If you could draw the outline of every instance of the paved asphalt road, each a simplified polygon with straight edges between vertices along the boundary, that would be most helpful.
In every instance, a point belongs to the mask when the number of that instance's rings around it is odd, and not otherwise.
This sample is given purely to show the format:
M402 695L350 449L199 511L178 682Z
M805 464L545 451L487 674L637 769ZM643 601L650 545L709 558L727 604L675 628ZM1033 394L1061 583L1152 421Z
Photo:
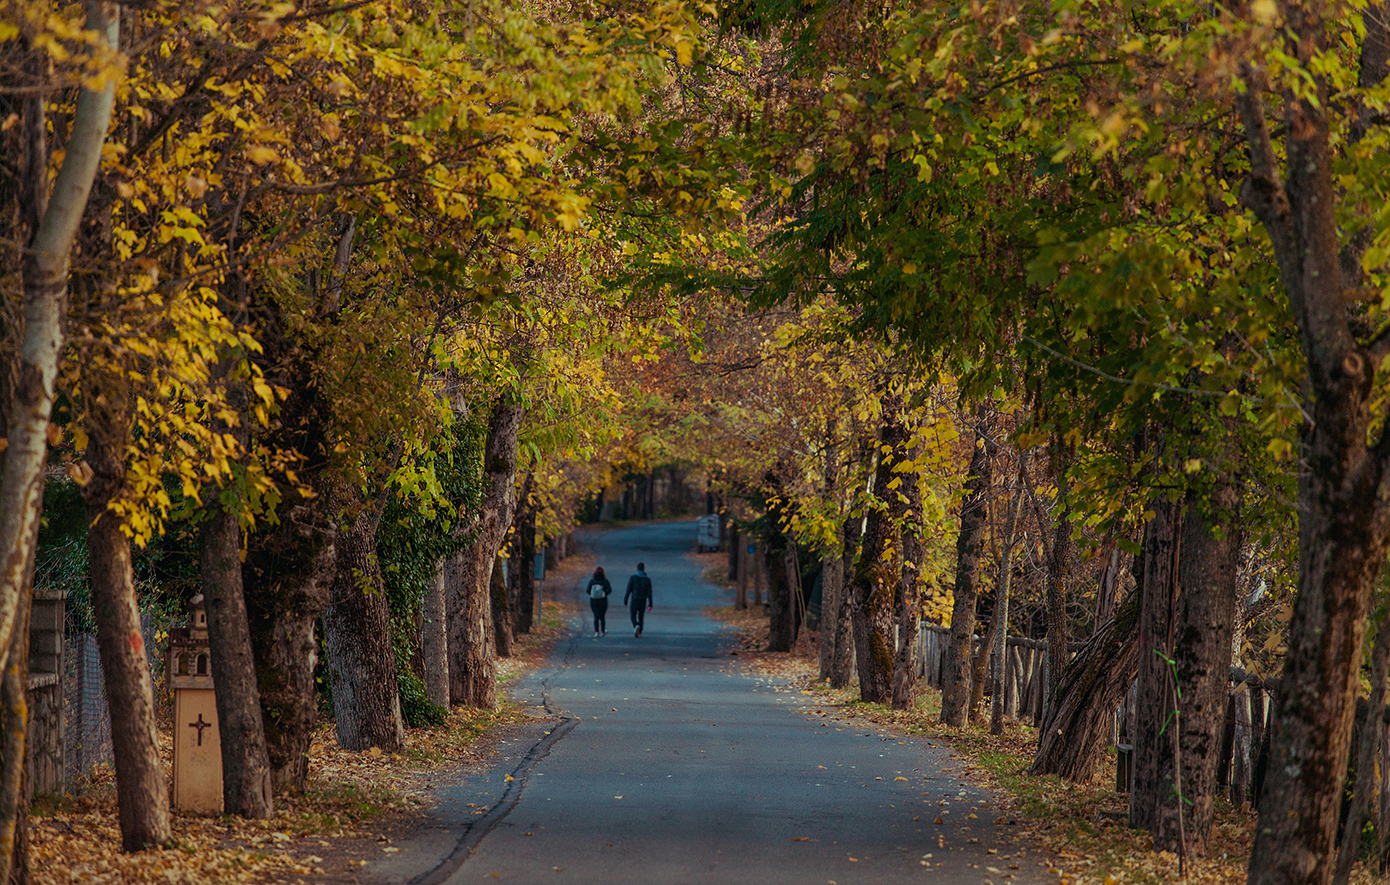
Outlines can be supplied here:
M514 697L549 709L553 717L503 750L506 761L443 790L436 825L400 845L401 852L368 872L381 882L450 883L837 883L1017 883L1055 881L1042 861L1009 842L1011 830L989 795L949 773L963 765L944 748L818 714L812 699L770 681L741 674L737 658L728 656L733 634L702 614L705 607L730 603L729 593L701 582L698 566L685 555L693 548L694 522L642 525L593 535L588 542L615 585L607 637L594 638L590 623L558 647L549 666L512 689ZM654 605L643 637L635 639L620 597L637 560L645 560L654 585Z

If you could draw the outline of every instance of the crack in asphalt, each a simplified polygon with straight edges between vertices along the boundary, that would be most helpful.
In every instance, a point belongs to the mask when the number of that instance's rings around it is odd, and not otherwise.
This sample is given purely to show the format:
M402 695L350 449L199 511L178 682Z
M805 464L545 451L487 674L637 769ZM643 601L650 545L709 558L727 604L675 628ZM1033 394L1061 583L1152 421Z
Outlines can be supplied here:
M532 746L509 774L503 793L485 814L465 824L453 850L434 868L410 880L410 885L442 885L454 876L490 832L504 820L520 801L531 772L539 762L546 758L555 745L578 725L578 720L553 707L550 688L551 679L562 670L568 668L580 635L577 631L572 633L563 659L559 665L549 670L542 680L542 706L545 711L559 720L558 724L549 730Z

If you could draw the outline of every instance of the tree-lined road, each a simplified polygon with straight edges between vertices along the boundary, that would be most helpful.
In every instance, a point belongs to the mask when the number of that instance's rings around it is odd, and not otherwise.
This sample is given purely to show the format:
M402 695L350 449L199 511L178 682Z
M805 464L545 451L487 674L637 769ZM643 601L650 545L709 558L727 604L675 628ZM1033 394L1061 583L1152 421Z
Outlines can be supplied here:
M1047 869L1009 842L990 795L945 772L954 766L950 751L817 714L809 698L743 674L729 651L732 635L702 611L728 602L728 593L701 581L698 566L685 555L693 546L694 523L660 523L596 534L589 543L615 584L607 637L594 638L588 621L558 647L549 665L517 685L513 696L555 712L551 723L510 748L508 760L445 791L435 827L403 845L399 856L374 870L382 880L462 883L559 881L577 883L654 882L857 883L1014 881L1044 881ZM643 637L634 639L620 595L638 559L646 561L656 604Z

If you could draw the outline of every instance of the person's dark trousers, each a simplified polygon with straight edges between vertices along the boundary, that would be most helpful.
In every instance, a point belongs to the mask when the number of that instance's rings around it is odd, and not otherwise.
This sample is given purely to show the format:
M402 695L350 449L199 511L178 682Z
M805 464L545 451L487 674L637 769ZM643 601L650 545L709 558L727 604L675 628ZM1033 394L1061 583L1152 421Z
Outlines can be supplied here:
M644 624L646 607L646 602L639 604L634 604L630 606L631 619L633 626L639 630L644 628Z
M606 611L608 607L608 599L591 599L591 607L594 618L594 629L596 633L606 633Z

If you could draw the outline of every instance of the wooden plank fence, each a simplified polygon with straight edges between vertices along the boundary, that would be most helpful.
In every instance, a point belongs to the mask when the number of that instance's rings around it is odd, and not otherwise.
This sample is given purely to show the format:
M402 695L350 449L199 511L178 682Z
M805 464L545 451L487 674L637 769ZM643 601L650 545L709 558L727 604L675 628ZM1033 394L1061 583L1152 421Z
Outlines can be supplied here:
M1006 639L1007 664L1004 681L1005 697L1005 716L1016 719L1027 719L1036 724L1041 717L1046 680L1050 677L1047 641L1011 636ZM919 678L939 690L942 685L945 654L950 642L950 629L933 625L922 625L920 632ZM986 679L986 692L992 691L996 662L992 656ZM979 652L980 637L974 636L972 655Z
M1238 807L1257 800L1257 770L1272 716L1273 694L1261 679L1233 669L1217 782L1229 792L1231 802ZM1051 674L1047 641L1011 636L1006 639L1005 716L1037 725L1041 717L1045 685ZM920 631L919 678L936 689L942 688L945 654L950 642L950 628L922 624ZM1117 752L1117 790L1128 791L1128 755L1132 750L1137 682L1132 686L1116 710L1111 743ZM1383 794L1390 816L1390 733L1382 743ZM992 655L986 682L986 694L992 692L995 662ZM973 637L972 655L979 653L980 636Z

